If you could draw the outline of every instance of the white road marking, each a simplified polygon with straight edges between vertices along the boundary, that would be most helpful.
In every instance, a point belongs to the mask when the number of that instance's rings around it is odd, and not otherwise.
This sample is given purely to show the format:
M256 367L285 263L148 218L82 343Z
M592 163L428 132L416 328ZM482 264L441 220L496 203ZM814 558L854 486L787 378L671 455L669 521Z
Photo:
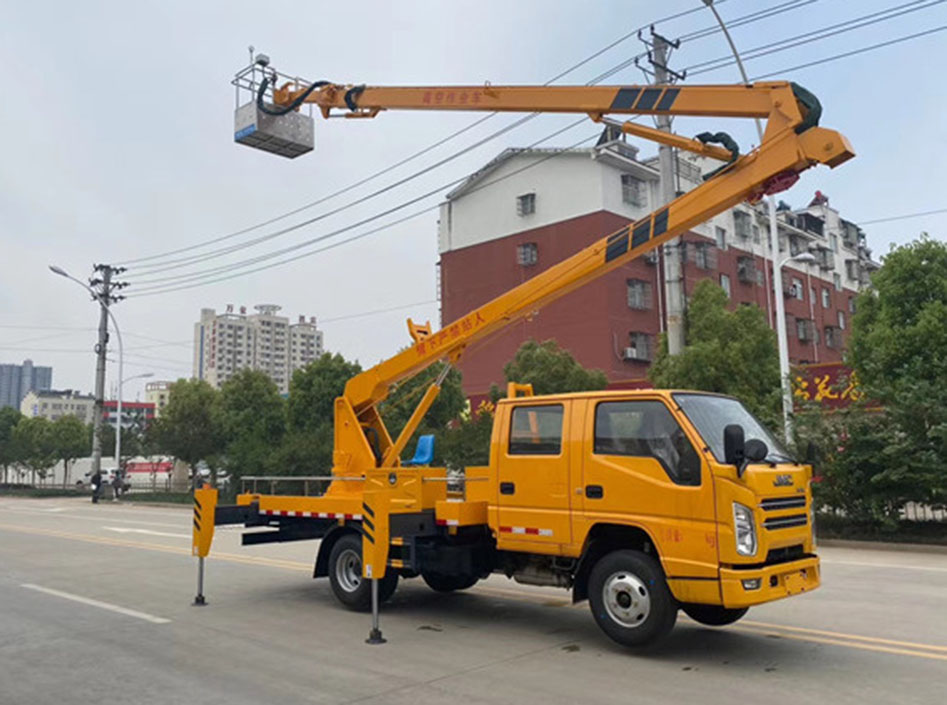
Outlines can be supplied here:
M61 591L32 584L22 584L21 587L69 600L96 607L109 611L143 620L155 624L163 624L168 623L172 620L159 617L142 612L66 592Z
M192 536L187 534L182 534L163 532L144 529L120 527L115 527L105 526L104 529L121 533L133 533L156 536L180 538L192 538Z

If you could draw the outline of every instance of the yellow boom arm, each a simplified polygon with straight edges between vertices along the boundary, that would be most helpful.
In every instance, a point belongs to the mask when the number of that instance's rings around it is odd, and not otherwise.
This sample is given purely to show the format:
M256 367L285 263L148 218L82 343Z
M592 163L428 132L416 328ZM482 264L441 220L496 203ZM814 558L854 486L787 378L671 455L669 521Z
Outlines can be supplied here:
M468 346L527 316L549 302L618 267L742 201L753 201L791 186L802 171L820 163L833 168L854 156L851 146L841 133L817 126L822 107L808 91L790 82L768 82L749 85L568 87L489 86L372 87L319 82L305 88L289 83L273 91L270 114L292 111L307 103L317 105L325 118L340 110L347 117L373 117L384 110L470 110L487 111L585 113L593 120L608 122L607 114L654 114L767 118L767 125L760 148L738 158L733 143L707 132L693 140L625 122L620 126L624 131L733 163L705 182L643 218L615 232L433 333L408 321L414 345L351 379L336 404L334 474L363 475L371 467L399 465L398 455L438 390L440 381L433 385L396 443L389 436L377 409L393 385L440 360L457 361ZM258 107L265 108L262 99L267 87L265 80L258 94ZM705 143L722 142L725 150Z

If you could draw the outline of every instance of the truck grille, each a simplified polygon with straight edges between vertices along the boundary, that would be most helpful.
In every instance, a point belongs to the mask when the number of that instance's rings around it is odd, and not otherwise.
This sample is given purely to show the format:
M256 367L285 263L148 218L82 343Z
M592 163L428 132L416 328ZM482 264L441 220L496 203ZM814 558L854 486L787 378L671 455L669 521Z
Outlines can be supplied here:
M798 496L793 496L763 499L760 503L760 508L766 511L772 511L788 509L804 508L806 503L806 498L803 494Z
M808 518L806 514L793 515L778 517L771 517L764 520L764 527L768 530L774 530L801 526L805 526L808 522Z
M803 544L773 549L768 552L766 559L766 565L788 562L800 559L805 556Z

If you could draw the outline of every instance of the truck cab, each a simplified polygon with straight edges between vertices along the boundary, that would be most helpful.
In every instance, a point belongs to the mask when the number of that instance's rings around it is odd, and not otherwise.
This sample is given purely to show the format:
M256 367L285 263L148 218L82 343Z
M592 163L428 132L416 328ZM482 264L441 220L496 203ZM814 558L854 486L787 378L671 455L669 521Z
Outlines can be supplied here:
M468 487L467 499L483 494L501 568L519 581L572 587L575 600L590 598L599 623L618 622L620 641L637 641L636 628L649 617L646 610L621 609L636 593L651 607L662 598L644 584L655 575L625 580L596 574L595 565L613 552L634 552L655 565L673 600L698 621L720 624L740 618L750 606L811 590L819 586L819 566L811 524L811 468L796 463L761 423L735 398L699 392L659 390L628 390L508 398L497 403L489 467L480 469L491 481Z

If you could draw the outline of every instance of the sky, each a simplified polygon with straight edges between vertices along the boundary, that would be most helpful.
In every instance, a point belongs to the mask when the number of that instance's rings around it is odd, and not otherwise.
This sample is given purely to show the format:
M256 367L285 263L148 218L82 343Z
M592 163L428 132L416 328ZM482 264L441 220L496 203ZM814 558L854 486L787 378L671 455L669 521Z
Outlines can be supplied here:
M88 0L82 3L3 3L0 7L0 59L7 72L7 95L0 106L0 361L52 365L54 388L93 389L96 307L77 285L49 272L52 263L85 280L98 262L118 263L188 247L276 217L384 169L481 117L471 113L384 113L372 120L317 120L315 152L290 161L233 143L234 73L248 63L248 45L268 54L277 70L309 80L387 85L540 84L639 27L695 7L698 11L655 25L670 40L715 25L700 0L507 0L292 2L131 2ZM471 173L506 147L532 144L576 118L546 115L518 127L400 187L264 243L182 269L154 272L129 264L127 299L114 307L126 348L125 377L150 373L158 380L191 375L193 326L202 308L277 303L290 318L316 315L328 349L370 366L409 343L404 318L436 321L437 212L433 211L352 242L265 271L181 291L144 295L148 280L191 273L260 255L344 228ZM727 22L768 7L788 10L731 31L740 52L895 6L916 12L746 62L750 78L766 74L797 81L819 96L824 108L822 123L847 135L858 157L835 170L811 169L783 199L802 207L819 188L846 219L858 222L946 208L947 92L936 72L947 64L947 31L812 67L790 70L805 63L947 25L947 2L888 0L716 0ZM433 164L518 119L502 114L370 183L298 214L218 245L236 244L339 207ZM947 240L947 212L864 226L876 257L924 232ZM561 79L559 84L582 84L643 50L633 35ZM670 62L678 70L730 53L721 33L683 42ZM678 118L673 128L683 134L727 128L746 147L756 142L752 122ZM445 191L321 244L326 245L440 202ZM542 146L568 146L597 134L591 122L568 131ZM733 65L685 79L687 84L738 82ZM618 85L647 81L632 64L606 81ZM127 383L126 400L141 395L146 379ZM109 364L109 387L118 380L114 364ZM642 157L656 151L644 143Z

